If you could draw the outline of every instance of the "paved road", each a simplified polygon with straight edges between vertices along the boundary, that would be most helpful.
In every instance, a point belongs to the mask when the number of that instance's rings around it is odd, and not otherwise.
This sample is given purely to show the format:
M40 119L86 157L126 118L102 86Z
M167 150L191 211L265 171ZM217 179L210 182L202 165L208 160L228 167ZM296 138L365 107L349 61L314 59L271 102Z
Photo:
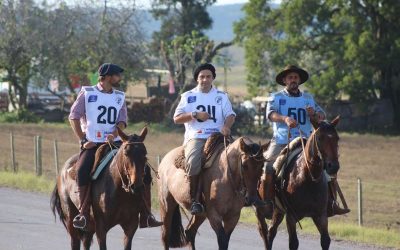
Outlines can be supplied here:
M42 194L33 193L0 187L0 250L22 249L26 250L47 249L52 249L65 250L69 249L69 239L64 228L60 221L55 222L49 206L49 197ZM263 243L255 227L241 224L236 228L231 237L230 244L230 249L247 250L263 249ZM138 229L133 240L133 249L154 250L162 249L159 227L150 229ZM203 250L213 250L217 249L216 236L206 221L200 228L196 241L197 248ZM119 227L115 227L107 235L108 249L123 249L123 236L122 231ZM352 243L340 241L332 241L331 245L331 249L338 249L343 250L347 249L364 250L377 249L372 247L359 245ZM320 249L319 238L308 236L299 236L300 244L299 249ZM288 244L287 234L284 231L280 231L274 243L274 249L288 249ZM97 242L94 238L92 249L98 249Z

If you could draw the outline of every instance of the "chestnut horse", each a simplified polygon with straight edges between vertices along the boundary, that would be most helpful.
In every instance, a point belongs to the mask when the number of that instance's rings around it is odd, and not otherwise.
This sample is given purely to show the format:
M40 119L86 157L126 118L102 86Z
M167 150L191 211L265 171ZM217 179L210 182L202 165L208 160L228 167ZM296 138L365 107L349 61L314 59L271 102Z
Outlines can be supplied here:
M328 230L327 204L328 198L328 185L324 170L330 175L334 175L339 171L338 150L338 143L339 137L335 128L339 121L339 116L330 122L323 121L318 124L313 124L314 130L307 142L305 146L305 150L289 165L282 178L282 182L276 183L277 197L282 203L286 210L286 223L289 236L289 249L297 249L299 244L296 231L296 223L305 217L311 217L320 234L320 242L323 249L329 249L330 243L330 238ZM267 229L265 218L266 212L261 208L256 208L256 213L258 220L259 231L264 241L266 249L272 249L272 244L277 232L277 228L284 218L285 212L278 207L275 207L272 216L271 226Z
M125 235L124 242L124 250L131 249L132 238L138 226L138 218L140 207L143 201L140 192L143 187L143 180L144 168L147 161L146 155L147 153L146 148L143 142L147 134L147 129L145 126L138 137L136 134L128 136L118 128L118 133L121 138L123 143L108 167L104 169L97 179L91 183L91 191L90 195L92 207L92 213L90 221L95 223L95 227L92 222L85 231L73 227L72 222L73 218L79 213L75 205L78 204L77 184L75 179L70 176L69 171L77 161L78 155L73 156L67 160L58 177L56 185L52 195L51 202L53 213L57 212L71 238L71 249L80 249L80 243L81 239L85 249L89 250L94 232L96 233L100 250L106 249L106 235L109 230L117 224L121 225Z
M183 230L180 211L180 207L190 210L191 201L189 191L189 185L186 180L185 171L181 168L175 167L175 160L183 150L182 146L176 148L170 151L162 160L159 167L159 174L160 178L158 183L161 217L164 223L162 227L162 241L164 245L164 249L169 249L169 247L182 247L189 244L192 249L195 249L195 238L197 230L207 217L217 236L219 249L228 249L229 239L240 217L241 210L245 204L246 199L250 205L260 201L257 195L257 183L261 175L263 164L265 160L262 153L268 147L269 143L261 146L252 142L251 140L245 137L240 137L227 147L219 154L211 167L202 170L200 182L202 183L203 199L202 201L205 206L206 213L200 215L196 215L192 217L186 230Z

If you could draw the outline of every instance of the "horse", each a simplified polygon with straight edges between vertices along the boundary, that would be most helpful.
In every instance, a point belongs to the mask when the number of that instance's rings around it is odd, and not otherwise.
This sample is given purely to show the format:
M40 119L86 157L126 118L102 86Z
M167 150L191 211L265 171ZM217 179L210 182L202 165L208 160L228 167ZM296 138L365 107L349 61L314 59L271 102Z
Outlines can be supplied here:
M275 182L277 197L284 206L276 206L273 211L271 224L268 229L265 221L267 212L262 207L256 208L256 214L258 221L258 229L264 243L266 249L272 249L273 241L276 235L278 226L282 221L286 212L286 223L289 236L289 249L298 249L299 242L297 237L296 228L296 223L305 217L311 217L320 234L320 241L322 249L329 249L330 243L331 242L328 230L327 203L328 199L328 188L327 179L324 170L331 175L335 175L338 171L340 167L338 159L338 143L339 137L335 128L341 118L337 117L330 122L326 121L322 121L317 124L313 122L314 130L305 145L302 141L303 150L298 157L289 164L282 177L282 182Z
M75 229L72 224L73 219L79 212L75 204L78 204L76 191L78 187L76 181L69 173L72 168L78 160L78 155L74 155L66 161L58 177L51 199L51 206L54 216L57 211L60 218L71 238L71 250L80 249L80 242L81 240L85 249L90 249L94 232L96 234L100 250L106 249L106 234L113 227L118 224L122 227L125 235L124 240L124 250L131 249L132 239L138 227L138 218L140 207L144 204L141 196L141 192L143 188L143 180L144 168L147 161L146 155L147 153L144 141L147 134L147 127L144 127L139 135L127 135L117 127L119 136L122 140L122 144L118 151L109 165L103 171L96 180L91 183L90 199L92 203L91 221L86 230Z
M175 167L176 159L182 152L183 146L178 147L168 152L161 162L158 170L160 179L158 183L160 210L161 217L164 223L162 227L162 241L165 249L169 249L169 247L182 247L188 245L195 250L195 238L197 230L207 217L217 236L219 249L228 249L229 239L240 217L240 212L244 205L246 200L250 204L254 204L261 201L258 196L257 191L257 183L262 173L263 164L265 160L262 153L268 147L269 143L262 145L256 144L246 137L240 137L228 146L225 145L225 150L218 151L215 159L210 167L202 170L200 181L202 187L203 197L202 201L206 209L205 213L193 216L190 221L185 231L183 230L180 208L184 208L190 210L191 201L189 191L189 185L185 178L186 178L184 169ZM205 146L207 152L207 142ZM217 150L208 150L212 152Z

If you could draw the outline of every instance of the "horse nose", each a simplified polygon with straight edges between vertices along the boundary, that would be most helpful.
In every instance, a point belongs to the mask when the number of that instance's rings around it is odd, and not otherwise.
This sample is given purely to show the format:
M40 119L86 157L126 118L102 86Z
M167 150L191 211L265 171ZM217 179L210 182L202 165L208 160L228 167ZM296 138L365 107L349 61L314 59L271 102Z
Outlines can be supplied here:
M142 191L144 187L144 186L143 182L139 183L136 183L131 186L131 190L132 194L138 193Z
M340 167L340 165L338 161L333 161L335 162L327 162L326 170L328 174L336 174L338 171Z
M261 200L257 197L259 196L252 196L246 195L245 200L245 207L254 205L256 207L260 207L265 205L265 203Z

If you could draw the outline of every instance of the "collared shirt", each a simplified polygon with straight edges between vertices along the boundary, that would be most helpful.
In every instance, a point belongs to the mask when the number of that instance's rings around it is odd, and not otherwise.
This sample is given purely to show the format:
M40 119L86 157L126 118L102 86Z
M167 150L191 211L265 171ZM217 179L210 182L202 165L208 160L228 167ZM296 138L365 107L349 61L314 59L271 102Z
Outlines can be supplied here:
M207 139L212 133L221 131L227 117L231 115L236 115L229 100L228 96L224 91L220 91L213 87L211 89L208 93L201 92L199 88L197 87L182 94L180 102L175 110L174 117L176 117L181 114L196 111L208 112L209 116L209 120L203 121L194 119L185 123L185 132L184 145L191 139L196 138Z
M297 121L299 127L302 131L304 137L308 138L312 132L312 126L309 118L307 114L306 107L309 106L313 108L315 112L319 112L324 113L323 109L315 102L311 94L307 93L299 92L299 95L293 96L285 89L278 92L274 93L268 98L268 102L266 112L266 117L272 122L273 132L273 138L276 140L277 144L288 144L288 128L286 124L281 122L274 122L269 119L270 114L273 112L277 112L278 114L291 117ZM299 128L291 128L289 142L300 135Z
M86 120L85 99L85 95L83 90L82 89L79 93L77 98L71 107L70 112L70 114L68 118L71 120L81 120L81 125L86 128ZM117 118L116 125L120 122L124 122L126 127L127 123L127 111L126 102L124 102L123 106ZM104 89L100 83L98 83L95 87L100 91L104 93L108 93L104 91Z

